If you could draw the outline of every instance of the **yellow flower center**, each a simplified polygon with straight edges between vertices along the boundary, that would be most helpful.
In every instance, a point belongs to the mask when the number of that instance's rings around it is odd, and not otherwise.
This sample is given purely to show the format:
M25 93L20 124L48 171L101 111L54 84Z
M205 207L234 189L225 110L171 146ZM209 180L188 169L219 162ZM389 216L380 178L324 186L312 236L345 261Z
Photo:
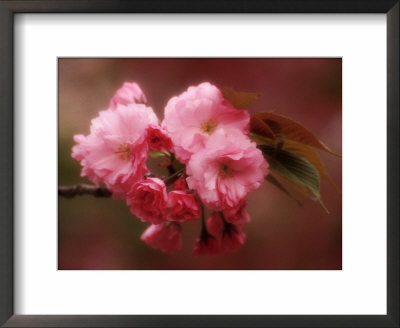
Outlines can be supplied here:
M202 131L203 131L209 134L210 135L214 132L218 124L214 121L210 120L211 121L204 122L201 127Z
M131 157L131 150L129 145L124 143L125 144L121 144L118 149L115 153L120 155L119 156L124 160L129 160Z

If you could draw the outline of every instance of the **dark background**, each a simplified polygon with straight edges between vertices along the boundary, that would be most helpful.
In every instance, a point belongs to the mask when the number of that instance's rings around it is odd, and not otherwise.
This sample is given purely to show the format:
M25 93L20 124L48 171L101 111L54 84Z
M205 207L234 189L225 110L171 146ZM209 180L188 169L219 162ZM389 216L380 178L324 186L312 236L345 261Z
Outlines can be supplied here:
M245 245L236 253L215 256L193 257L192 252L193 243L200 230L200 220L183 224L183 249L175 254L164 254L149 247L139 240L147 225L132 216L123 201L82 196L74 199L59 198L59 247L58 251L59 269L284 269L341 269L342 257L342 197L326 183L322 182L321 191L323 200L331 213L327 215L318 203L296 194L304 205L303 209L272 185L265 183L260 189L249 194L247 207L253 221L244 228L248 238ZM117 88L126 80L137 81L146 94L149 104L162 120L164 107L169 98L182 92L189 86L208 81L218 86L229 86L240 91L252 91L261 93L260 98L250 107L249 112L273 110L299 122L309 129L334 151L341 153L342 113L341 108L342 72L341 59L332 58L316 59L96 59L72 59L59 59L59 185L67 185L89 181L80 177L80 166L70 155L73 144L72 135L79 133L88 134L91 119L101 110L106 109L110 99ZM321 152L320 155L333 181L341 188L341 159Z

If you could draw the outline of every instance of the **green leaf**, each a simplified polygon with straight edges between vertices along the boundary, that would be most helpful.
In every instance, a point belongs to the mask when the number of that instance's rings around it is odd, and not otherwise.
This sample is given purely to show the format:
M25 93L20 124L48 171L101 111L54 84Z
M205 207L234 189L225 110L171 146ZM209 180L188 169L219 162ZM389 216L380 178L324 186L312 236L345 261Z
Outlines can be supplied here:
M311 163L315 167L319 174L321 178L325 179L340 195L341 191L338 187L332 180L326 171L326 170L316 151L311 147L301 143L294 141L290 140L286 140L284 144L283 149L287 151L295 154L301 157Z
M233 106L239 109L246 109L259 97L259 93L240 92L236 91L231 88L227 87L223 87L219 89L222 93L225 99L232 103Z
M171 158L171 153L163 151L158 151L150 149L149 154L150 157L153 158L157 159L158 158Z
M296 201L299 206L303 207L303 204L297 199L281 184L273 175L269 173L265 179L279 189L284 193L295 201Z
M259 145L266 145L280 149L281 148L289 152L297 155L308 161L317 170L320 177L324 179L340 194L341 192L340 188L334 183L326 171L324 166L317 153L313 148L307 145L294 141L287 139L281 144L279 142L275 142L266 136L262 134L257 134L252 132L248 134L250 138ZM259 130L261 133L263 131Z
M320 177L318 171L310 162L298 155L283 149L279 149L273 146L267 145L259 145L258 148L262 151L270 166L271 170L277 173L284 178L301 187L306 187L321 204L322 207L329 213L325 206L322 202L320 194Z

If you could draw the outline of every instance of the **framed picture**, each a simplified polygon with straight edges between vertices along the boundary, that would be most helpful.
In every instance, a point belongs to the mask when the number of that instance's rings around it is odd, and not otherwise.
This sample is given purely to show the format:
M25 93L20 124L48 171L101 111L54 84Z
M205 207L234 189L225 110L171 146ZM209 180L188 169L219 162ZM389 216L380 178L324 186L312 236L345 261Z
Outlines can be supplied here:
M68 326L77 327L118 326L251 326L282 327L318 326L399 327L398 251L399 247L398 222L399 5L398 1L302 2L290 0L277 2L248 2L240 1L209 3L113 1L74 2L66 1L0 1L1 124L1 219L0 322L6 327Z

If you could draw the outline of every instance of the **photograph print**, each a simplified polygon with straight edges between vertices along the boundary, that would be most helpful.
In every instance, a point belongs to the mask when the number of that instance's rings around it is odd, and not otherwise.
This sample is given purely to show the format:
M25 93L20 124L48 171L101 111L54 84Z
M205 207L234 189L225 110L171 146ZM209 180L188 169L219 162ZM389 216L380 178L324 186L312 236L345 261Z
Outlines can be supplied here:
M58 58L58 270L342 270L342 58Z

